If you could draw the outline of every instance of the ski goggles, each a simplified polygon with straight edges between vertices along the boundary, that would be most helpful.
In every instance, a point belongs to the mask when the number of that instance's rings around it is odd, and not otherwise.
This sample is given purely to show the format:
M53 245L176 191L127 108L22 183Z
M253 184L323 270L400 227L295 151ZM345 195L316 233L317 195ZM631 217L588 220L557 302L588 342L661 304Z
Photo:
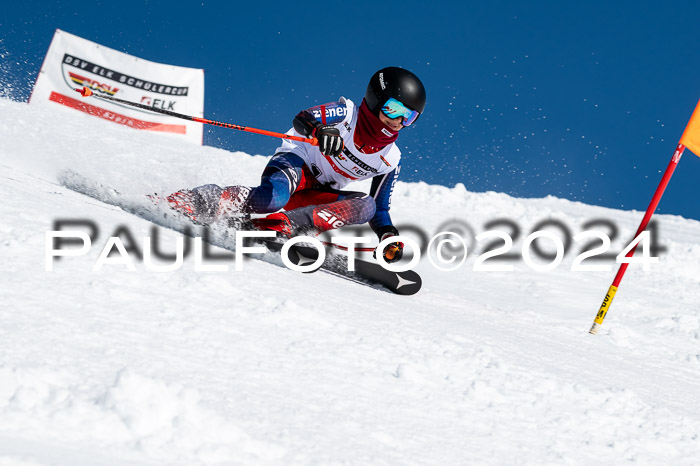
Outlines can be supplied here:
M394 119L400 117L404 118L403 123L402 121L403 126L409 126L416 121L420 114L419 112L408 108L401 102L393 98L389 98L386 103L382 106L381 111L389 118Z

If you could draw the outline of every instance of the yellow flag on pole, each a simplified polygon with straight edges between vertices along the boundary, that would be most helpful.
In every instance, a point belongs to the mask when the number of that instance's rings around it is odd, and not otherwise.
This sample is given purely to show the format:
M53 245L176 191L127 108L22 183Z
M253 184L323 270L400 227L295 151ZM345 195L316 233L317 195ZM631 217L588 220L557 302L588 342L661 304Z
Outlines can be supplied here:
M700 101L699 101L690 119L679 142L692 151L696 155L700 156Z

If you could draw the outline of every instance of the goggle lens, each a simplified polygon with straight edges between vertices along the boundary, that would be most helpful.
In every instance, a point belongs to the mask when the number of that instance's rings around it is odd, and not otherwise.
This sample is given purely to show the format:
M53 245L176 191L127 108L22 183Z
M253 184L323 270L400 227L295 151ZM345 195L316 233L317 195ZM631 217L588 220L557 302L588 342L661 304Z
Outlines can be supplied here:
M403 117L403 126L409 126L416 121L420 113L407 107L399 101L391 97L382 107L381 110L388 118L394 119L399 117Z

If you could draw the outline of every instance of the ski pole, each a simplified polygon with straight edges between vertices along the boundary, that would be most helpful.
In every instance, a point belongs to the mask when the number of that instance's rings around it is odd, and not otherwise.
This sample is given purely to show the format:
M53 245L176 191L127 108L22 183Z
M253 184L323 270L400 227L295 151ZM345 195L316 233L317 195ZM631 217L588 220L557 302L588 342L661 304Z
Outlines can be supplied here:
M81 89L74 89L84 97L95 97L99 99L111 101L174 117L186 120L237 130L279 138L303 142L316 146L318 146L318 138L306 138L270 131L243 126L229 123L225 123L207 119L182 114L167 110L157 108L109 96L95 94L86 86Z
M346 251L347 251L351 249L346 246L330 242L324 241L322 241L322 245L323 244L330 247L334 247L341 250ZM363 252L373 252L375 248L367 247L354 247L352 248L354 251Z
M390 249L385 253L385 258L391 260L394 258L399 249L398 246L390 245ZM351 249L346 246L340 245L332 242L322 241L322 245L323 244L330 247L334 247L341 250L345 251L349 251ZM368 247L353 247L352 250L359 252L374 252L376 248Z

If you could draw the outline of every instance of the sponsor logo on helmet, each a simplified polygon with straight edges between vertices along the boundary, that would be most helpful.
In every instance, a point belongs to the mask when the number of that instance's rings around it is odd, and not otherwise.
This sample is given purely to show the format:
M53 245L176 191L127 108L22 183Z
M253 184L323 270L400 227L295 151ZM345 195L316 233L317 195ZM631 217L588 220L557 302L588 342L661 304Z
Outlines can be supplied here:
M383 73L379 73L379 79L380 85L383 91L384 90L386 89L386 85L385 85Z

